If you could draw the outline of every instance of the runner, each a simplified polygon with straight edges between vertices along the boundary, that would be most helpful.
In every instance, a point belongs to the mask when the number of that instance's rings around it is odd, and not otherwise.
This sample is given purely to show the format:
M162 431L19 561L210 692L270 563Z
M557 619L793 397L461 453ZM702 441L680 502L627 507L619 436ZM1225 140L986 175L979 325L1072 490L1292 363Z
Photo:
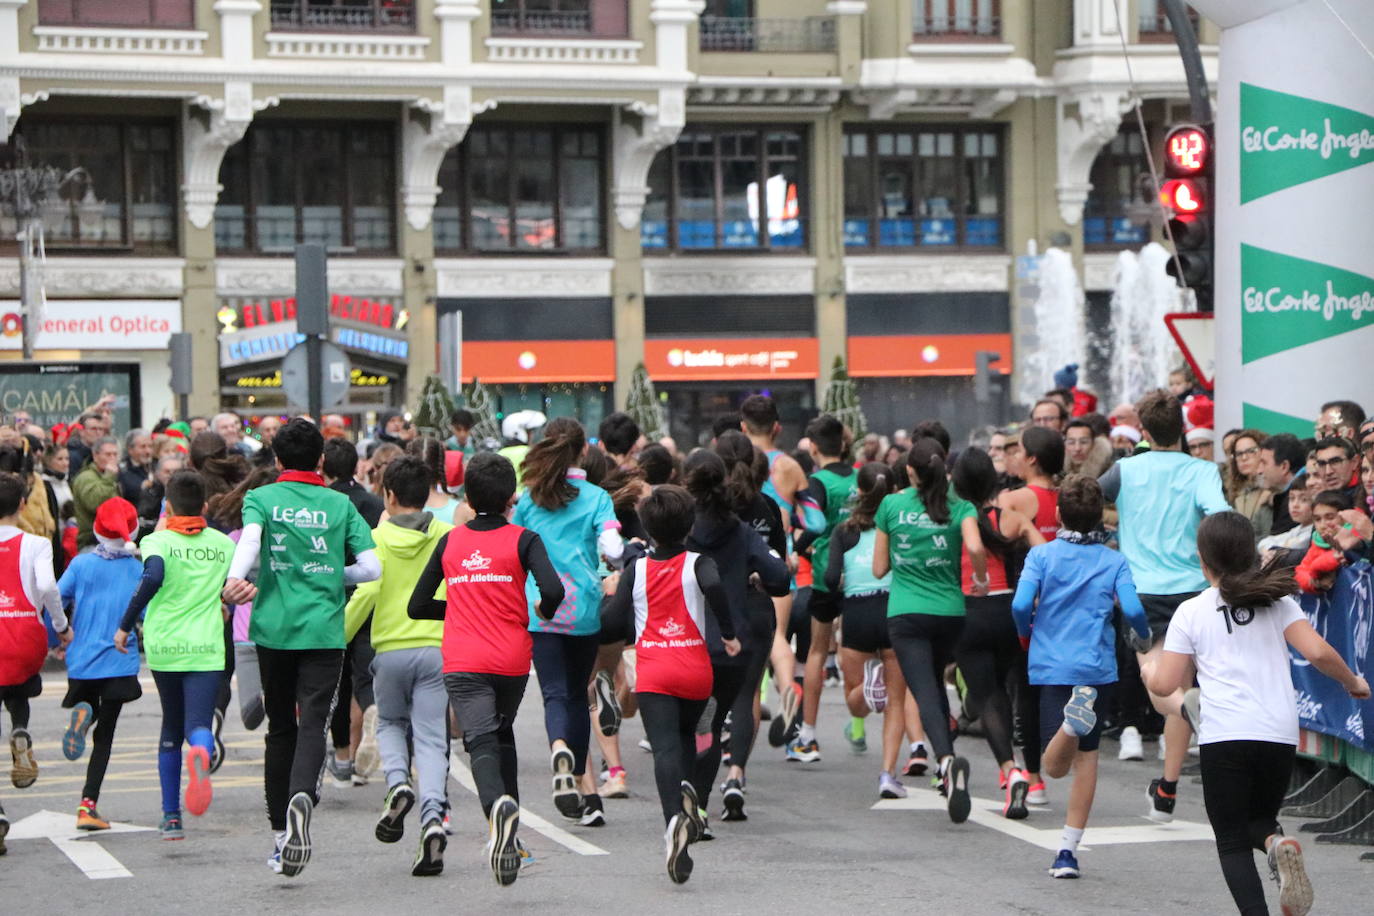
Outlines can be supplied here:
M1270 871L1279 883L1279 902L1285 914L1306 915L1314 899L1297 839L1285 838L1277 817L1289 785L1299 734L1288 647L1292 646L1313 666L1342 685L1353 699L1368 700L1371 691L1365 679L1353 673L1332 647L1313 628L1292 597L1294 583L1291 571L1271 565L1261 569L1250 522L1239 513L1223 512L1205 518L1198 527L1197 546L1209 588L1179 605L1169 626L1161 654L1143 666L1147 685L1156 696L1176 698L1196 680L1201 686L1198 729L1202 782L1207 814L1214 831L1222 873L1240 913L1267 913L1263 886L1255 866L1252 848L1266 853Z
M599 647L601 585L599 571L599 554L613 561L622 555L624 547L610 494L587 481L579 464L588 446L584 431L575 420L560 417L548 422L542 438L525 456L520 480L524 488L511 521L530 530L541 536L566 591L563 599L554 613L540 617L533 610L539 595L533 583L528 586L534 665L543 699L546 731L550 745L554 804L562 816L589 826L605 825L604 806L598 794L582 795L577 786L585 773L591 729L588 690Z
M539 620L549 620L564 604L564 588L539 534L506 522L504 515L517 489L515 470L506 458L490 453L479 453L468 466L465 478L465 500L477 514L473 520L440 536L409 599L409 617L418 620L443 620L442 665L448 698L461 725L480 804L489 823L488 860L497 883L507 887L517 879L523 850L516 836L519 813L518 768L513 723L526 688L536 638L529 633L530 610L525 582L532 575L536 595L532 608ZM442 848L442 830L431 821L424 832ZM403 749L403 734L392 737L398 757ZM445 599L433 597L442 587Z
M705 822L699 813L704 805L691 780L696 763L696 730L713 690L713 664L707 648L708 607L725 654L732 657L741 653L725 588L713 559L689 550L684 543L695 522L693 498L681 487L666 485L655 490L642 506L641 517L654 546L650 554L626 567L613 600L607 605L603 627L614 632L633 632L638 662L636 690L646 732L653 749L655 777L665 825L666 866L671 881L681 884L688 880L694 867L687 847L694 839L705 839Z
M949 496L943 447L932 438L917 439L908 455L908 474L912 487L884 498L876 516L873 575L879 578L894 573L887 609L888 634L903 675L918 704L924 729L937 759L942 794L947 798L948 813L953 823L964 823L971 810L968 760L954 755L948 700L944 685L944 671L952 661L962 628L966 605L959 586L960 552L966 546L972 568L972 592L979 597L987 594L989 583L986 555L978 529L977 510L963 499Z
M268 723L264 769L264 794L275 846L267 865L287 877L297 876L307 866L312 852L310 825L325 757L327 732L343 661L344 641L344 586L374 580L381 572L367 525L346 495L326 488L320 474L324 437L311 421L296 417L279 431L272 442L279 473L278 482L248 492L242 509L244 527L234 555L223 598L231 605L254 601L249 635L257 647ZM243 577L260 560L257 588ZM345 567L345 555L353 555L355 563Z
M1032 520L1045 541L1053 540L1059 527L1055 514L1057 495L1053 480L1063 469L1065 450L1063 437L1052 429L1041 426L1031 426L1021 432L1019 443L1011 442L1006 445L1006 461L1010 473L1026 482L1026 487L1002 491L998 499L1000 508L1013 510Z
M1053 877L1071 879L1081 876L1076 855L1089 817L1096 788L1101 727L1094 705L1108 703L1117 681L1114 612L1119 601L1132 647L1143 647L1149 644L1149 628L1124 557L1105 546L1105 538L1097 530L1102 521L1103 501L1099 484L1089 477L1070 476L1059 493L1057 512L1062 524L1055 540L1029 551L1011 607L1022 644L1028 646L1029 681L1040 688L1040 735L1045 773L1056 779L1074 773L1058 854L1048 873Z
M97 509L92 527L98 543L95 551L77 556L59 579L58 588L72 624L73 639L66 652L68 687L62 706L72 710L70 722L62 743L65 758L78 761L85 750L87 731L94 727L93 744L76 819L77 829L89 831L109 829L109 822L98 813L97 806L111 752L114 735L123 705L142 697L138 676L140 660L136 645L133 653L121 654L114 650L113 638L143 572L131 540L138 527L138 514L132 503L112 497Z
M208 526L204 517L205 493L203 477L198 471L177 471L165 485L168 508L164 530L147 535L140 544L144 559L142 578L113 637L116 650L128 653L128 635L144 610L143 643L161 703L162 719L158 759L163 814L159 830L164 841L184 839L181 809L181 755L183 743L191 745L185 754L189 776L185 806L192 815L203 815L211 802L210 765L214 742L212 727L215 704L226 660L223 630L225 619L221 597L234 549L231 539Z

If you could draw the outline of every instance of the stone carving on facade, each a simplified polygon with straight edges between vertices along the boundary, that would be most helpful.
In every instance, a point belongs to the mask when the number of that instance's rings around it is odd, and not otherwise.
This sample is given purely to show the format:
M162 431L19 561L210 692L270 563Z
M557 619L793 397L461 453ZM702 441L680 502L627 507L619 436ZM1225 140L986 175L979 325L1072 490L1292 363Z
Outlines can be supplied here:
M848 294L974 291L1003 291L1007 289L1010 259L1002 254L928 257L915 256L895 258L876 256L871 258L855 257L847 259L845 285Z
M423 98L411 104L406 120L403 137L403 171L402 196L407 222L415 231L424 231L431 222L434 207L441 190L438 184L438 172L448 151L462 141L471 125L474 115L488 106L473 106L471 87L450 85L444 88L442 103Z
M231 296L270 295L291 295L295 289L295 264L290 258L269 260L251 259L221 259L216 263L216 286L219 294ZM338 259L331 262L328 269L329 290L354 295L401 295L403 291L402 274L403 262L398 259L375 261L354 261L350 259Z
M612 261L608 259L590 259L553 265L514 259L498 267L467 261L440 261L436 263L437 289L439 297L454 298L600 297L610 296Z
M229 147L241 140L256 113L279 104L277 97L254 99L251 84L246 82L231 82L224 84L223 98L199 95L183 107L183 199L188 220L195 228L204 229L210 225L222 186L219 182L219 173L223 158Z
M117 298L148 297L179 297L183 290L184 261L175 258L161 259L122 258L118 259L76 259L50 258L44 268L44 287L48 297L68 297L87 298L104 296ZM19 274L17 262L10 261L0 271L0 296L18 296Z
M645 259L645 295L709 295L754 294L766 295L813 294L815 287L815 261L809 258L791 259L781 263L771 260L765 264L756 259L695 258L687 263L676 261L656 263L654 259Z
M1058 143L1057 148L1058 164L1056 189L1061 218L1069 226L1078 225L1091 187L1089 176L1093 162L1103 146L1116 136L1123 116L1131 107L1130 97L1124 89L1096 88L1058 96L1057 103Z
M656 154L676 141L685 124L686 102L684 89L660 89L657 106L638 104L619 114L614 130L614 175L613 200L618 223L625 229L633 229L638 226L649 191L648 173Z

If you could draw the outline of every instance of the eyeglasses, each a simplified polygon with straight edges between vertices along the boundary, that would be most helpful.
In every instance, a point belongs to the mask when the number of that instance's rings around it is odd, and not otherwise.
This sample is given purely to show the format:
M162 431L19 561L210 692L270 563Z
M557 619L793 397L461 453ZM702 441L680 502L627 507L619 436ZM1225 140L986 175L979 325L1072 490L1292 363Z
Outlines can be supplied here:
M1313 459L1314 466L1324 470L1342 465L1350 459L1343 457L1337 458L1323 459Z
M1213 443L1206 441L1199 441L1201 442L1189 443L1188 448L1189 452L1193 454L1207 450L1209 448L1214 447Z
M1259 446L1252 446L1252 447L1234 452L1234 458L1243 458L1258 454L1260 450Z

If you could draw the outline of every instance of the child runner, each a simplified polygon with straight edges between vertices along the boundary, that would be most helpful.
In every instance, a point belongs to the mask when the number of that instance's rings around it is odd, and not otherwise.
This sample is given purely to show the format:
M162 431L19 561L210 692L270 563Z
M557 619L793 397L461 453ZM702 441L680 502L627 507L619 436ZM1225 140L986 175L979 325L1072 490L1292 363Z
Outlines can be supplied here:
M1204 798L1226 884L1241 914L1268 914L1263 887L1255 866L1252 849L1267 853L1270 871L1279 883L1279 901L1285 915L1301 916L1310 910L1313 894L1297 839L1285 838L1277 817L1289 785L1299 733L1288 651L1290 645L1319 670L1341 684L1354 699L1369 699L1370 687L1313 628L1291 595L1295 591L1292 571L1271 564L1261 569L1250 522L1239 513L1223 512L1204 518L1198 529L1197 546L1209 588L1177 607L1158 659L1142 666L1148 688L1158 696L1176 696L1197 681L1201 687L1199 746Z
M253 601L249 636L257 647L268 726L264 767L264 791L275 847L267 865L289 878L304 870L311 856L310 823L324 761L327 731L344 660L344 586L374 580L381 574L369 528L346 494L327 488L318 472L323 456L323 437L312 421L295 417L275 435L272 446L280 473L277 482L248 492L241 512L244 524L223 597L230 605ZM256 560L260 562L257 588L244 579ZM355 557L353 565L345 566L345 556Z
M943 673L953 657L964 624L965 604L959 581L961 551L966 547L973 569L973 595L986 595L989 583L986 555L978 529L977 510L965 500L950 496L943 447L931 438L916 440L908 455L908 473L912 487L884 498L877 513L872 575L879 578L894 573L887 608L888 635L905 680L919 705L922 724L937 760L942 793L947 799L948 813L953 823L964 823L972 809L968 791L969 761L955 756Z
M1117 680L1114 610L1118 601L1128 626L1127 641L1135 648L1149 647L1149 627L1124 557L1107 547L1094 531L1102 521L1103 503L1100 485L1091 478L1075 475L1066 479L1059 493L1057 512L1062 525L1055 540L1029 551L1013 600L1012 611L1023 646L1029 644L1029 681L1040 688L1040 730L1045 774L1058 779L1074 771L1060 849L1048 873L1055 878L1077 878L1080 874L1076 853L1089 817L1096 785L1101 728L1093 704L1107 703Z
M225 615L220 597L235 547L227 536L207 527L203 513L206 487L200 472L185 470L175 473L165 487L169 510L164 529L145 536L140 546L144 559L142 578L113 637L116 650L128 653L128 637L138 617L147 609L143 630L144 647L161 702L162 720L158 762L163 814L160 830L163 840L180 840L184 836L181 809L181 748L187 742L186 764L189 774L185 805L192 815L203 815L211 802L210 759L214 744L212 720L225 661L224 629Z
M739 655L742 646L734 636L734 619L714 560L685 548L685 540L695 521L693 498L684 488L666 484L655 489L640 509L641 520L654 545L651 553L625 568L613 600L608 604L603 626L618 633L632 630L637 654L637 696L644 726L653 751L655 777L665 824L666 868L671 881L681 884L688 880L694 867L687 847L703 831L698 794L690 778L696 763L696 728L712 693L713 667L706 643L708 606L726 656Z
M87 731L94 725L93 744L77 818L78 830L105 830L109 825L96 808L110 756L114 734L123 705L142 697L138 676L140 660L136 645L131 653L117 653L112 640L142 574L142 565L134 554L135 546L130 542L140 523L134 505L118 497L107 500L97 509L92 527L98 543L93 552L78 555L64 572L58 584L64 606L70 609L73 639L67 651L68 690L62 706L72 710L69 726L63 740L64 757L75 762L84 754Z
M536 615L533 610L538 594L534 583L528 586L534 665L544 703L545 725L550 747L554 805L565 818L595 827L605 823L601 797L594 795L582 796L577 787L585 771L591 728L588 689L600 644L600 583L598 553L613 561L622 555L624 547L610 494L589 482L579 464L588 446L584 431L573 418L556 418L546 425L543 438L525 455L520 478L526 490L520 497L511 521L541 535L565 588L565 597L552 615Z
M465 500L477 514L473 520L440 536L409 598L408 613L413 620L442 620L442 671L447 694L460 727L483 812L489 821L488 860L499 885L508 886L517 879L522 855L516 833L519 818L518 765L514 735L514 721L528 681L535 639L530 635L526 583L532 574L537 597L532 608L541 620L548 620L564 602L564 589L540 536L504 519L517 487L515 470L507 458L488 452L475 455L465 472ZM431 822L425 829L427 838L438 825L437 841L442 841L443 827ZM443 588L445 598L434 597Z
M410 782L411 755L406 741L413 741L415 770L419 782L422 835L411 873L417 877L441 874L446 840L443 822L448 770L447 705L440 648L444 629L441 623L412 620L406 613L417 579L441 538L453 527L424 509L431 489L432 473L421 457L405 456L389 463L382 477L386 519L372 532L382 570L381 578L358 586L345 609L345 638L350 641L371 620L372 671L377 713L377 741L388 786L384 812L374 831L378 841L397 843L404 835L404 818L417 799Z

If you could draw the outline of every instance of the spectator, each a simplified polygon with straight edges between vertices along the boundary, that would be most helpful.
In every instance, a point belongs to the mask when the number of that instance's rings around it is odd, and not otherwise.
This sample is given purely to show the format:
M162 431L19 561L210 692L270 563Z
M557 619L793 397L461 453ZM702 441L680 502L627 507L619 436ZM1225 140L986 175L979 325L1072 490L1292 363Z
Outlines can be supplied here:
M154 529L162 513L166 484L175 472L184 468L186 459L179 453L172 453L158 459L148 486L141 491L136 506L140 522L140 532L145 534Z
M1030 416L1030 422L1034 425L1050 429L1062 435L1069 416L1069 411L1060 400L1052 398L1042 398L1033 406Z
M1236 511L1251 521L1257 540L1268 535L1273 527L1272 500L1275 492L1265 486L1261 473L1261 445L1266 439L1265 433L1254 429L1244 429L1236 437L1233 453L1226 466L1225 487L1227 498Z
M223 439L229 452L247 458L253 456L254 450L243 441L242 433L243 427L241 418L234 412L223 412L214 417L212 423L213 431Z
M400 411L390 408L379 411L374 439L380 443L388 443L400 446L403 445L402 436L405 424L405 419Z
M912 440L918 442L923 438L930 438L936 440L948 456L951 446L951 437L948 431L941 421L934 419L928 419L917 423L911 433Z
M1215 434L1212 429L1205 427L1193 428L1187 433L1186 438L1188 453L1193 457L1200 460L1215 463Z
M282 426L282 422L280 418L276 416L266 416L261 419L258 424L256 430L256 434L258 439L264 448L269 447L273 439Z
M465 459L471 458L475 451L475 444L471 439L471 431L475 423L475 417L471 412L465 409L457 409L451 415L449 423L452 433L445 443L445 447L450 450L463 452Z
M73 500L69 476L70 456L66 445L54 445L44 451L42 463L42 476L54 494L59 508L59 518L66 512Z
M1142 429L1140 418L1134 405L1128 403L1124 403L1116 406L1108 415L1108 420L1112 427L1128 426L1138 431Z
M1293 524L1286 530L1261 539L1257 547L1266 563L1277 557L1285 566L1295 566L1306 554L1313 532L1313 495L1306 486L1306 476L1295 479L1285 494L1288 511Z
M1004 429L999 429L994 432L989 441L988 453L999 476L1006 474L1005 452L1007 444L1015 438L1012 433ZM895 467L898 465L893 461L888 461L889 465Z
M405 453L401 446L394 443L386 442L373 445L369 461L367 487L376 495L381 497L383 488L382 483L386 467L394 459Z
M1356 437L1356 431L1365 423L1366 415L1360 405L1352 401L1344 400L1337 400L1324 403L1314 426L1317 439L1338 438L1345 438L1353 441Z
M912 439L910 433L904 429L898 429L894 432L892 441L893 446L904 452L909 451L912 443Z
M188 422L189 430L189 438L193 438L201 433L210 429L210 421L206 418L202 416L195 416L190 418Z
M90 463L77 474L72 484L73 501L77 526L77 547L82 550L95 546L96 541L93 531L93 524L96 511L103 502L118 495L119 445L114 438L106 436L93 443Z
M1238 428L1234 428L1223 434L1222 439L1223 463L1229 462L1233 455L1236 438L1244 431Z
M120 496L136 507L140 491L148 485L154 461L152 436L145 430L140 428L131 430L125 437L125 455L121 463L118 477Z
M1305 484L1301 479L1305 473L1306 453L1299 440L1291 434L1285 433L1266 438L1260 443L1259 462L1259 473L1264 487L1273 493L1270 535L1279 535L1287 532L1298 524L1289 506L1292 490L1304 490L1304 496L1310 515L1310 499L1306 499Z
M1113 462L1113 454L1111 444L1104 438L1100 438L1096 435L1092 425L1084 416L1070 420L1065 429L1065 476L1072 474L1081 474L1096 479L1108 470Z
M1204 396L1208 394L1198 383L1190 367L1185 364L1171 371L1168 378L1168 389L1181 403L1185 403L1194 396Z
M1304 593L1317 594L1327 590L1333 585L1337 573L1347 560L1345 554L1337 544L1337 536L1343 524L1341 513L1351 508L1350 502L1342 491L1327 490L1318 494L1313 501L1313 517L1314 531L1309 549L1296 570L1296 580Z
M326 440L323 453L322 475L327 486L346 495L370 528L375 528L380 523L384 508L382 500L359 484L354 476L358 462L356 447L342 439L333 438Z
M1360 484L1354 444L1349 439L1328 437L1317 442L1311 458L1310 465L1317 485L1323 490L1333 490L1341 492L1352 505Z
M108 415L96 412L86 412L78 421L78 435L68 442L70 465L73 477L79 473L91 459L94 444L110 434L112 426Z

